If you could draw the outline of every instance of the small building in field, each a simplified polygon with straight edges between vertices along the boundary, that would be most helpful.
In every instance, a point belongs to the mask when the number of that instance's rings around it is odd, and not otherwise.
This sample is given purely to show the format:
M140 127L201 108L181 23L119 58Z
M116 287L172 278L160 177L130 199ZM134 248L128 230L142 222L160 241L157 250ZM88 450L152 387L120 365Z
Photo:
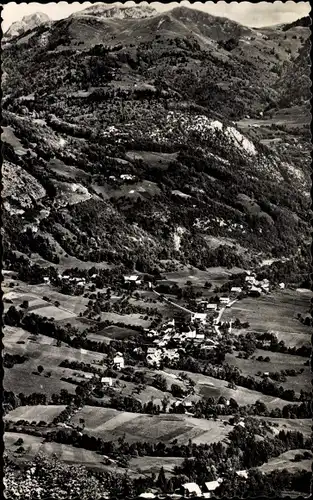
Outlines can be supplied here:
M208 303L207 306L207 310L214 311L216 311L218 307L219 306L215 303Z
M200 497L202 496L202 492L200 486L196 483L186 483L182 485L182 492L185 497Z
M231 293L240 293L242 292L242 288L240 287L232 287L231 289Z
M279 283L279 288L281 289L285 289L285 283L281 282L283 283Z
M114 367L118 370L123 369L125 365L124 360L124 358L122 354L121 353L117 353L115 357L113 359L113 363Z
M230 298L228 297L220 297L220 303L223 304L228 304L230 302Z
M139 280L139 276L137 275L126 275L128 276L124 276L124 282L127 283L135 283Z
M112 387L113 383L113 381L111 377L102 377L101 379L101 383L107 386Z

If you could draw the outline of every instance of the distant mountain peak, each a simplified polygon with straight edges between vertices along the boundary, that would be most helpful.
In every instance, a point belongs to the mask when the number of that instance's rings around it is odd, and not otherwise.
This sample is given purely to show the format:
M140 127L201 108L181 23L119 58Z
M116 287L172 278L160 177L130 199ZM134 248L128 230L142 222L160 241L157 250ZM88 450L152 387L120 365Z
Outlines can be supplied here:
M114 5L99 3L91 6L83 10L73 14L72 17L91 16L96 16L102 18L130 19L136 19L149 17L159 14L154 8L147 4L148 5L143 4L131 6L127 6L119 2L112 4Z
M21 20L13 23L11 25L5 33L4 36L7 39L13 38L20 35L28 30L33 29L42 24L51 21L48 15L42 12L36 12L29 15L24 16Z

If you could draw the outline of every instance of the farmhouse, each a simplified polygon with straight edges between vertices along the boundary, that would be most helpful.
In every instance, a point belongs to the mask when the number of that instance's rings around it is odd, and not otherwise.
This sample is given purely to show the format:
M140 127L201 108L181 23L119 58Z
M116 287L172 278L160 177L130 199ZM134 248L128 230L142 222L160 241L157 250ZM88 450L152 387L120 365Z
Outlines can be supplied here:
M211 303L207 304L207 309L209 310L216 311L218 306L217 305L216 303Z
M223 304L228 304L230 300L229 297L220 297L220 303Z
M283 283L279 283L279 288L281 289L285 289L285 283L281 282Z
M186 483L182 485L183 493L183 495L187 497L198 496L202 497L202 493L201 489L198 484L194 483Z
M122 354L121 353L117 353L113 360L113 364L115 367L115 368L119 370L124 368L124 358Z
M240 287L232 287L231 289L231 293L240 293L242 292L242 288Z
M204 497L206 498L210 498L213 491L214 492L222 482L223 481L221 478L217 479L218 480L207 482L205 484L205 488Z
M124 276L124 282L127 283L135 283L139 280L139 276L137 275L127 275L129 276Z
M205 340L205 336L204 333L197 333L195 339L196 342L203 342Z
M113 381L111 377L102 377L101 379L101 383L107 386L112 387L113 383Z
M207 320L207 314L205 313L193 313L191 318L191 322L192 321L200 322L201 324L205 324Z

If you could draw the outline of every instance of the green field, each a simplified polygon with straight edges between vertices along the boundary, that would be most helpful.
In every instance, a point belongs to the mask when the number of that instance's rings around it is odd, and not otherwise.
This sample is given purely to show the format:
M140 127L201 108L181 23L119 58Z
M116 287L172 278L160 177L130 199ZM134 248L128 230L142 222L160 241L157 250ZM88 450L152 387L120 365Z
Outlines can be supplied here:
M138 414L126 412L122 412L110 409L86 406L76 414L70 423L76 425L82 417L85 421L85 432L95 436L100 437L106 440L115 440L124 435L127 441L131 442L140 441L169 443L176 438L179 444L188 443L189 439L196 443L210 443L220 441L226 438L233 426L223 424L220 420L212 421L201 419L197 419L184 415L164 414L156 415Z
M61 389L65 389L72 393L75 391L75 385L61 380L61 377L73 377L76 372L80 375L74 378L78 381L84 377L84 373L77 370L60 367L60 363L65 360L82 362L91 364L102 362L105 356L103 354L83 349L75 349L64 344L57 348L55 339L42 335L34 336L20 328L6 326L4 329L4 339L3 337L4 350L10 354L17 354L26 356L28 359L22 364L16 364L11 368L5 370L4 381L4 389L13 391L18 394L20 392L27 394L38 392L50 395L54 393L59 393ZM36 375L39 364L45 369L41 375ZM45 376L49 371L50 377Z
M306 437L310 437L312 433L312 420L308 419L290 419L280 418L262 417L254 416L253 418L259 420L263 420L269 423L270 425L273 424L272 428L275 434L277 434L281 430L296 432L302 432Z
M259 467L257 469L267 474L273 471L282 470L286 469L291 473L301 470L312 471L312 459L305 459L298 462L294 462L293 459L297 454L304 454L302 453L308 450L290 450L284 453L283 453L277 457L271 459L266 463Z
M106 465L106 458L94 452L73 446L52 442L44 442L44 438L21 433L9 432L4 433L4 439L5 449L8 454L17 461L30 460L40 453L47 457L57 456L60 461L70 464L78 464L93 469L103 470L104 471L118 473L125 473L125 469L116 466L116 464ZM19 447L14 444L20 438L22 438L24 442L22 445L25 451L18 455L15 450ZM132 471L132 475L136 475L136 471Z
M175 466L179 466L184 459L179 457L151 457L148 456L144 457L139 457L130 459L129 467L139 473L148 474L156 473L154 474L158 475L159 473L162 466L166 475L168 476L172 475Z
M65 409L66 405L38 405L34 406L21 406L16 408L8 413L3 419L16 422L20 420L25 420L30 422L35 421L38 423L43 420L46 423L50 423Z
M299 370L303 368L304 372L294 377L287 377L286 382L277 383L287 389L291 389L295 390L296 394L299 394L301 389L308 391L310 391L311 385L311 375L309 366L304 366L306 359L303 357L281 353L276 353L258 349L252 354L257 358L261 356L270 358L270 362L261 362L251 358L245 359L236 357L238 353L226 354L226 362L239 368L244 376L255 376L259 371L263 372L275 372L287 369L292 369Z
M196 393L200 396L204 398L212 397L218 399L221 395L227 399L234 398L239 405L253 404L257 401L263 401L269 409L277 408L277 407L281 408L287 404L288 402L279 398L265 395L259 392L238 386L236 390L227 388L229 382L200 374L197 374L184 371L190 378L196 382ZM167 369L166 371L178 375L179 371Z
M223 320L226 321L237 318L242 322L248 321L250 325L248 329L241 331L232 330L235 333L241 333L249 331L254 332L271 332L278 336L280 340L284 340L287 346L302 345L303 341L310 342L311 328L302 324L297 318L298 313L305 314L309 311L310 305L310 298L306 295L296 291L288 290L274 292L268 295L263 295L258 298L247 297L237 302L223 313ZM292 338L294 339L292 344L288 341Z

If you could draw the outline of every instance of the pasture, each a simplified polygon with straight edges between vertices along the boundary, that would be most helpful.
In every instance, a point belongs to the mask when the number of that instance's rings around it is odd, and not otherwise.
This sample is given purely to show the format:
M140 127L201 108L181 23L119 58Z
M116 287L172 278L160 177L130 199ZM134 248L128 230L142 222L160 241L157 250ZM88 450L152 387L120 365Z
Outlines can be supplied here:
M293 377L287 377L286 382L278 382L286 389L292 389L299 394L301 389L308 391L311 389L311 377L310 368L304 365L306 358L298 356L282 353L269 352L264 350L256 349L253 355L256 359L245 359L236 357L237 353L230 354L226 354L225 361L231 365L238 367L244 376L255 376L259 371L263 372L275 372L288 369L298 370L303 369L303 373ZM270 362L256 361L259 356L268 357L270 358Z
M135 313L131 314L127 314L123 315L111 312L104 312L106 313L101 313L101 321L106 321L106 320L110 321L114 323L122 323L126 325L141 326L144 328L148 328L149 327L151 322L142 318L143 315Z
M54 442L44 442L44 438L21 433L9 432L4 433L4 443L6 451L15 461L31 460L40 453L47 457L51 457L56 456L59 460L68 464L78 464L94 470L100 470L110 472L125 474L125 469L116 466L112 460L111 465L107 465L107 458L95 452L81 448ZM15 450L19 447L14 444L20 437L24 440L22 445L25 451L22 453L17 454ZM136 475L136 471L132 471L132 475Z
M37 421L36 423L43 421L48 424L53 422L52 421L65 409L66 405L38 405L34 406L21 406L16 408L5 415L4 420L16 422L20 420L25 420L29 422Z
M190 267L186 267L179 271L169 272L165 273L166 279L170 280L174 282L181 287L185 285L186 281L190 281L194 287L199 287L203 288L206 281L210 282L213 286L220 286L228 281L229 277L233 274L239 273L244 271L243 269L237 268L228 269L223 267L215 267L209 268L205 271L202 271L195 268Z
M138 414L127 412L121 412L113 409L85 406L72 418L71 423L75 425L79 424L79 418L85 419L85 432L104 439L116 441L124 435L128 442L144 441L149 442L160 442L169 443L176 439L179 444L187 444L190 438L194 443L212 443L225 439L232 428L230 425L225 425L220 421L211 421L203 419L197 419L185 415L165 414L156 415Z
M311 471L312 467L312 459L306 459L299 461L294 461L294 457L298 454L302 454L308 450L290 450L284 453L283 453L277 457L272 458L267 462L258 467L258 470L262 472L267 474L273 471L280 471L286 469L291 473L301 470Z
M255 416L252 418L259 420L263 420L270 424L275 434L279 433L279 431L284 430L284 431L301 432L304 436L308 438L312 435L312 419L289 419L281 418L263 417Z
M115 340L122 340L127 339L130 337L135 336L139 334L139 332L133 329L129 328L125 328L112 325L112 326L105 327L104 329L99 332L93 335L97 335L99 341L101 341L103 337Z
M167 477L173 474L174 468L175 466L179 466L183 461L185 459L178 457L152 457L147 456L141 457L132 458L129 463L129 467L134 470L140 474L147 474L151 475L153 472L157 476L159 473L162 466Z
M84 372L58 366L63 360L76 361L92 364L98 364L103 362L105 356L103 354L83 349L75 349L63 344L57 348L55 339L42 335L34 336L20 328L6 326L4 329L4 336L3 341L4 347L4 351L10 354L16 354L23 355L28 358L23 364L17 364L12 367L5 370L4 381L4 389L19 393L21 392L27 395L36 392L43 393L50 396L54 393L59 393L61 389L65 389L72 394L75 390L75 384L61 380L62 377L71 377L78 382L79 380L84 378ZM37 371L37 368L40 364L44 369L40 375Z
M269 409L277 408L277 407L281 408L287 404L288 402L279 398L265 395L259 392L239 386L235 389L227 388L229 382L200 374L184 371L196 384L196 393L203 398L211 398L218 399L221 395L227 399L234 398L239 405L250 405L258 401L264 402ZM179 371L167 369L166 371L178 375Z
M287 342L290 338L290 334L295 338L294 342L297 342L297 336L301 334L301 340L307 339L310 343L311 328L302 324L297 318L297 313L305 314L309 311L310 305L310 298L305 294L291 290L277 291L267 295L263 295L259 298L247 297L235 303L230 309L226 309L223 315L223 320L227 321L237 318L242 322L249 322L250 326L245 332L249 331L256 332L265 332L269 331L278 336L280 340L284 340L287 346L291 346Z

